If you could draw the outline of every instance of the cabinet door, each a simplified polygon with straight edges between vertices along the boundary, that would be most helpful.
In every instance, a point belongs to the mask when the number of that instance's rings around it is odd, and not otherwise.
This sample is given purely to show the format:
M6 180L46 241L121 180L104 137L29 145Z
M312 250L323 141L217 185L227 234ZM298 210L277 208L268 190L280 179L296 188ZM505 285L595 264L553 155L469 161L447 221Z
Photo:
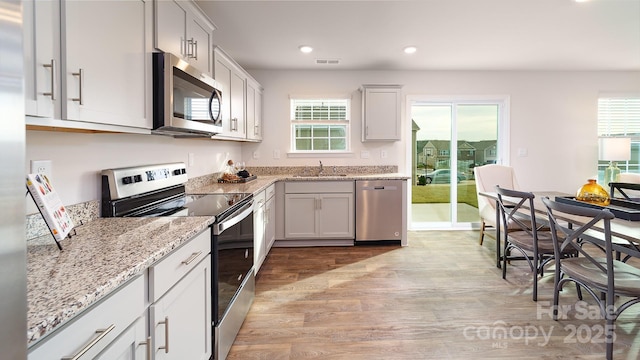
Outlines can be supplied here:
M146 354L152 350L151 338L147 336L147 318L144 314L128 328L115 340L93 359L98 360L146 360L152 358Z
M363 141L372 140L400 140L400 130L401 96L399 87L383 88L364 88L363 99Z
M151 115L147 105L147 97L150 87L150 44L147 40L150 35L146 24L150 24L152 5L150 0L129 1L63 1L63 56L65 63L62 67L62 89L66 97L63 101L62 114L64 119L116 125L122 125L151 129Z
M275 200L275 196L266 201L265 214L265 244L264 248L265 252L265 259L272 246L275 241L275 231L276 219Z
M184 6L175 0L163 0L161 1L155 1L155 26L155 47L161 51L170 53L183 58L186 54L186 44L187 12Z
M223 129L222 131L222 135L230 135L232 127L230 119L231 119L231 95L230 88L232 72L231 68L224 59L219 56L217 52L215 54L215 62L214 67L215 75L214 77L222 94L221 108Z
M264 260L265 254L265 209L264 192L254 198L255 203L254 208L254 264L255 274L259 271L261 265Z
M181 279L177 284L155 303L150 306L151 322L151 331L153 339L155 359L172 359L181 360L185 359L208 360L212 353L211 345L212 341L211 326L211 286L210 255L208 255L190 272Z
M246 87L246 96L245 100L246 104L246 112L245 116L246 120L246 133L247 139L254 140L262 140L262 126L261 122L262 120L262 93L258 84L247 78Z
M354 239L354 194L336 193L334 194L318 194L319 228L319 237L328 238Z
M231 78L231 110L232 128L233 136L240 138L246 138L245 108L245 81L246 77L242 74L233 70Z
M195 68L210 75L212 74L211 49L211 38L213 29L210 28L201 21L196 18L190 18L187 25L187 52L191 54L188 60Z
M60 84L59 77L60 73L59 40L60 32L59 3L54 1L43 1L29 0L23 2L24 39L25 85L25 113L29 116L60 118L59 109L56 105L60 98Z
M315 194L285 194L285 238L289 239L308 238L316 238L319 232L318 227L317 211L318 201Z

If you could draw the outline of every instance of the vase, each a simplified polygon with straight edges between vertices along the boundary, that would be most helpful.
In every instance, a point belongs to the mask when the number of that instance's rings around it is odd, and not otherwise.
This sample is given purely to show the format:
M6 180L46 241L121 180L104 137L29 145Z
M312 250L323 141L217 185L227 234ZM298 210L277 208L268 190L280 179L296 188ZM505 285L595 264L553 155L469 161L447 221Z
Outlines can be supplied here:
M610 197L608 193L602 186L597 183L595 179L589 179L588 182L578 189L575 199L581 201L602 206L608 206L610 203Z

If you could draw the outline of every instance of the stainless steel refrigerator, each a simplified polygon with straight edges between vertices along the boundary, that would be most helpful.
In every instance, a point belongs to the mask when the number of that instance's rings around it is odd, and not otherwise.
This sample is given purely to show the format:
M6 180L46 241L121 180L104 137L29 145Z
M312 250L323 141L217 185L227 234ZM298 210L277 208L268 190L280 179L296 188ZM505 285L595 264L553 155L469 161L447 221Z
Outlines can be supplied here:
M25 110L23 88L23 73L22 14L21 1L11 0L0 0L0 115L2 130L0 134L0 203L2 207L0 221L0 359L26 359L27 328L26 271L25 212Z

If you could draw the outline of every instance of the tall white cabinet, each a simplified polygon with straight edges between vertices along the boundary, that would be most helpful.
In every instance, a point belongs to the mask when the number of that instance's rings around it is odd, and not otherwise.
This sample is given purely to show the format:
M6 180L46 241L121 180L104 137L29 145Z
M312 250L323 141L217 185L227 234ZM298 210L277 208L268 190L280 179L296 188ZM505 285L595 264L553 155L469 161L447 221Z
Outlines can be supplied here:
M258 82L249 77L246 82L246 136L247 140L256 141L262 141L262 88Z
M219 86L222 93L222 115L223 131L219 136L228 138L245 139L246 135L245 102L245 85L247 77L243 70L220 48L216 47L214 50L214 69L215 73L214 77Z
M25 18L29 25L25 27L26 105L27 125L112 130L108 126L119 126L120 131L147 132L153 124L150 104L152 70L150 61L153 5L151 0L112 1L44 1L26 0L24 4ZM103 129L92 124L106 125Z

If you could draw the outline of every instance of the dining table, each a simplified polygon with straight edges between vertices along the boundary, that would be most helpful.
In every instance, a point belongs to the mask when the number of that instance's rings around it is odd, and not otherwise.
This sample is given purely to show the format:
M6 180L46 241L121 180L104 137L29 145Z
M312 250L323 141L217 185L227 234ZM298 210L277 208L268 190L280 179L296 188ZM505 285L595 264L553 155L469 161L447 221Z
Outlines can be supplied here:
M611 222L611 232L612 238L617 238L632 242L640 245L640 221L633 221L615 217ZM546 205L542 202L542 198L547 197L552 200L556 200L556 197L570 197L574 195L556 191L533 191L534 197L533 205L535 213L541 215L540 218L543 222L548 222ZM498 204L498 196L496 192L479 192L480 195L486 197L495 202L496 216L496 243L496 266L500 269L502 260L501 247L501 216ZM581 217L563 216L558 218L578 226L584 225L584 221ZM601 221L594 225L592 229L599 232L604 233L604 227ZM503 197L503 202L510 202L509 197ZM522 209L528 209L528 206L523 205ZM506 237L506 230L504 232Z

